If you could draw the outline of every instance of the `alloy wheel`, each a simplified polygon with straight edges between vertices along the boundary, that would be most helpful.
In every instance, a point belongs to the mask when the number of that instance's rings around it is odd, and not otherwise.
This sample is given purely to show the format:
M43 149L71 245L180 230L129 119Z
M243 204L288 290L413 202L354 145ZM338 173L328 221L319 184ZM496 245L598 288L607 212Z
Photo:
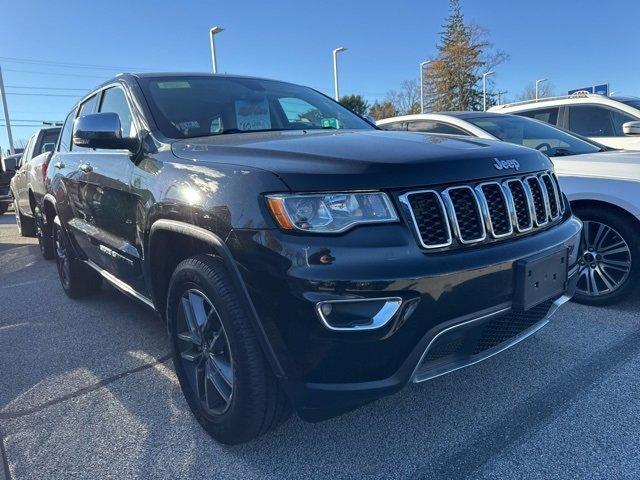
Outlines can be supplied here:
M584 225L581 246L582 255L579 259L580 268L577 284L577 292L585 296L598 297L612 293L621 287L629 277L632 264L631 251L625 239L614 229L608 225L595 221L583 221Z
M233 394L234 372L233 361L227 336L219 314L207 296L198 289L189 289L182 294L177 312L177 346L182 362L182 366L187 377L192 390L198 399L203 410L208 416L218 416L227 411L231 403Z

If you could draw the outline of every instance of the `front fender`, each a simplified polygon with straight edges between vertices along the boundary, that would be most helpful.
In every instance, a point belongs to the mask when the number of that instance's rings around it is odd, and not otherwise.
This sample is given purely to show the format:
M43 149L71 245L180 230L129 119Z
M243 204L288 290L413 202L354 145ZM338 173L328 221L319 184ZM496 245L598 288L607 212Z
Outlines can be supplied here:
M631 214L638 219L640 219L640 182L628 179L612 179L597 177L563 175L559 173L558 177L563 191L571 202L582 200L593 200L611 204L623 209Z

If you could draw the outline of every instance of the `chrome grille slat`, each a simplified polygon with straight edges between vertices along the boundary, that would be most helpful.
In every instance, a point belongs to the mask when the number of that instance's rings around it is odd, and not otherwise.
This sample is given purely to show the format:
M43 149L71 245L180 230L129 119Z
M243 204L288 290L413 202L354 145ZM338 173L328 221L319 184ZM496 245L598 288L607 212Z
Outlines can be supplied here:
M400 196L400 201L407 208L413 223L415 229L418 233L419 240L422 246L427 249L441 248L449 246L452 244L451 230L446 210L442 200L438 192L433 190L421 190L408 193ZM435 199L436 206L429 205L430 215L440 215L443 226L442 241L437 240L434 236L426 232L425 228L432 227L429 225L420 227L423 222L418 222L413 206L411 202L411 197L416 197L418 196L425 196L431 199Z
M505 191L512 201L514 209L514 214L516 221L516 225L519 232L525 232L530 231L533 227L533 212L531 200L523 183L520 179L510 179L503 182L506 186Z
M457 185L442 189L431 189L412 191L399 196L400 201L404 207L406 216L410 219L420 244L424 249L440 249L453 246L463 246L524 234L546 226L560 219L564 213L563 197L556 177L553 172L544 171L533 174L468 185Z
M480 242L486 239L486 231L482 211L474 190L468 186L454 186L446 189L441 193L444 203L447 208L454 231L458 240L463 244L471 244Z
M564 215L566 208L564 200L560 186L559 181L555 173L553 172L552 171L550 175L555 185L559 200L559 207L560 215Z
M552 220L557 219L560 215L560 201L556 185L548 173L544 173L540 175L540 179L547 193L549 208L549 215Z
M529 176L524 179L525 191L526 189L532 206L534 222L536 226L540 227L546 225L549 220L549 211L548 200L546 196L545 190L537 176Z
M493 238L502 238L513 234L513 222L509 205L506 194L501 184L497 182L486 182L477 186L475 190L483 211L487 229Z

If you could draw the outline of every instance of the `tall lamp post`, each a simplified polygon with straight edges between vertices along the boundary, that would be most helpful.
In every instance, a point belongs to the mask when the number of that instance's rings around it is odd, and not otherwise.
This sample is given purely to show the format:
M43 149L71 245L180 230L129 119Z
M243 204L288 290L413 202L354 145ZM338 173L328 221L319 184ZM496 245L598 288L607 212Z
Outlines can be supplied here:
M424 111L424 77L423 79L424 71L424 67L429 64L432 63L432 60L428 60L420 63L420 100L421 112L423 115Z
M333 50L333 63L334 85L334 92L335 100L339 102L339 90L338 73L337 54L348 49L344 47L340 47Z
M3 81L2 72L0 67L0 98L2 102L3 107L4 117L9 145L9 151L12 156L15 153L13 141L10 121L5 89ZM2 152L0 148L0 157Z
M494 74L496 72L491 71L485 72L482 77L483 87L483 110L486 111L487 109L487 102L486 85L486 81L487 77Z
M539 96L539 85L548 80L545 78L541 79L536 80L535 85L535 100L538 100Z
M222 27L216 26L210 29L210 44L211 52L212 68L213 74L217 73L217 63L215 47L214 36L224 30Z

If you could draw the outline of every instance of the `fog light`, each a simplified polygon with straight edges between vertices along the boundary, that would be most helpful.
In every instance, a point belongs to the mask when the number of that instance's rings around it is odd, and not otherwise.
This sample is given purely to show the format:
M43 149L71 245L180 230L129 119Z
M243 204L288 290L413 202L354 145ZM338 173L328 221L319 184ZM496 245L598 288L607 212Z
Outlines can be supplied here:
M332 312L333 308L331 303L323 303L320 307L321 312L323 316L328 317Z
M398 297L391 297L387 298L332 300L323 301L316 304L316 313L326 328L336 331L354 331L371 330L381 328L394 318L402 304L402 299Z

